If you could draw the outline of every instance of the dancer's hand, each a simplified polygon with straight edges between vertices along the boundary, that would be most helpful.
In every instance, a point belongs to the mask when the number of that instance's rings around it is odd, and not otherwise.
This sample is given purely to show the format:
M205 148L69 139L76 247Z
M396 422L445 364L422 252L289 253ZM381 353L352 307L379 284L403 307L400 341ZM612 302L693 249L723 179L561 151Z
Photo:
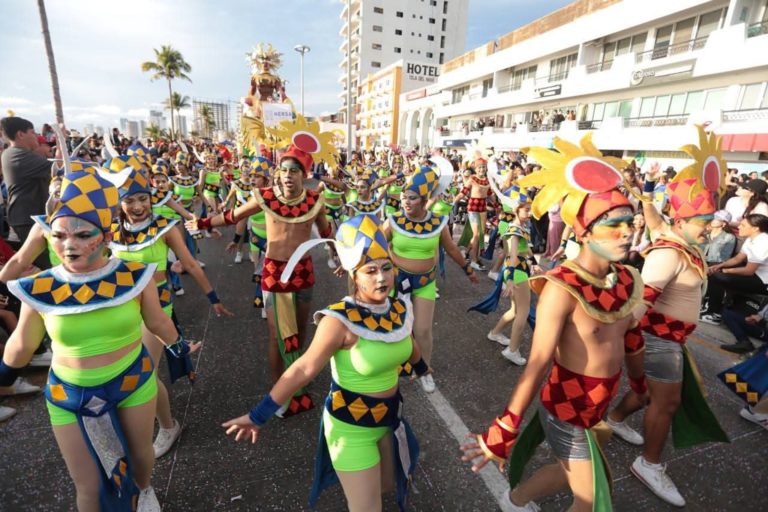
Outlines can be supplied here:
M173 272L177 273L181 274L180 273L184 272L184 269L183 264L179 259L171 264L170 270Z
M532 273L535 275L542 273L543 271L542 267L538 265L533 265L532 268Z
M651 181L656 181L660 177L661 171L661 164L657 161L651 165L649 170L647 171L645 176L646 180Z
M472 284L477 284L479 281L476 273L474 271L473 273L468 275L468 277Z
M338 277L343 277L346 273L346 271L340 266L338 266L334 271L333 273Z
M237 247L237 243L235 242L229 242L225 248L225 252L230 253L235 252L235 251Z
M217 304L212 305L212 307L217 316L217 317L221 317L222 314L229 317L233 317L236 315L230 311L221 303L217 303Z
M512 296L513 294L514 289L514 285L512 281L508 281L504 287L502 288L501 295L502 298L507 298Z
M185 228L189 231L195 231L199 230L198 223L199 220L197 216L193 215L191 220L187 220L184 224Z
M241 440L250 437L251 443L255 445L259 433L260 427L256 426L250 419L248 415L244 415L224 422L221 426L227 429L225 433L229 436L234 433L236 434L234 439L236 443Z
M710 266L708 269L708 274L711 275L716 273L720 271L724 268L722 264L717 264Z
M222 238L222 234L218 229L214 228L212 230L211 228L211 233L212 237L214 240L218 240Z
M491 460L480 447L476 440L477 440L478 434L468 433L467 437L473 441L460 446L460 448L464 453L461 460L472 462L472 466L471 468L473 472L478 472L490 462ZM499 471L503 473L505 469L505 462L499 462L498 465ZM479 457L479 461L475 462Z

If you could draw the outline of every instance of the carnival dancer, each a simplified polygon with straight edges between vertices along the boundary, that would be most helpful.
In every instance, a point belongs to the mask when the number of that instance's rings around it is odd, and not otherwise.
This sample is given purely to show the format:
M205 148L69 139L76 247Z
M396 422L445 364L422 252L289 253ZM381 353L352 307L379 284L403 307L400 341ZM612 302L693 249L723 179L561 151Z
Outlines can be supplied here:
M376 172L371 169L366 169L363 173L355 178L353 187L356 193L356 200L346 203L347 213L347 217L351 217L362 214L370 214L380 218L385 208L386 191L381 191L380 189L404 177L404 174L400 173L382 177L378 176Z
M129 166L120 172L128 172L128 179L119 187L120 203L119 213L112 227L112 240L109 246L115 256L125 261L155 265L154 278L163 311L171 318L173 311L173 305L166 275L169 249L172 250L187 272L191 275L210 302L216 315L234 316L221 302L205 274L185 245L181 231L174 228L178 221L156 216L152 213L150 187L142 173ZM168 452L181 433L181 426L172 416L167 388L157 376L158 395L157 406L157 416L160 427L154 445L155 457L160 457ZM155 362L162 356L162 346L154 334L142 327L142 340ZM184 373L194 377L190 364ZM118 170L112 162L109 167L113 172ZM171 375L173 381L179 375Z
M496 278L496 286L489 296L468 310L489 314L497 309L500 297L511 298L510 309L503 314L494 327L487 335L488 339L506 347L501 353L506 359L519 366L525 365L526 360L520 353L523 330L527 322L529 310L531 306L531 293L528 281L531 274L537 274L541 272L530 246L530 230L526 227L530 214L530 205L527 201L527 196L519 192L520 188L511 186L504 192L493 186L502 205L511 215L511 222L509 217L505 217L506 226L502 235L504 241L505 253L504 267ZM510 338L504 335L503 330L512 323ZM497 166L493 160L489 166L494 170ZM492 172L489 180L495 180L496 173Z
M622 182L623 161L602 155L586 135L580 147L555 137L553 143L558 152L542 148L531 148L528 153L543 165L543 170L520 179L518 185L543 187L532 204L533 215L540 216L564 197L563 217L584 242L584 248L578 258L542 275L530 278L531 287L540 295L530 357L505 410L484 433L475 436L476 442L463 445L465 461L480 460L471 467L476 472L491 460L497 462L502 469L507 464L511 491L503 496L510 510L539 510L533 500L569 487L574 495L573 511L610 510L611 500L608 474L594 431L618 389L623 359L627 363L631 386L643 393L645 386L642 368L642 335L632 312L642 301L643 287L638 271L617 263L627 256L633 228L631 203L616 189ZM525 464L545 438L557 459L557 463L543 467L518 486ZM540 393L541 406L521 434L521 421L549 370L549 375Z
M456 203L467 197L468 222L472 231L472 236L469 247L469 258L473 269L483 271L487 268L480 261L480 248L483 243L484 232L487 215L487 198L493 194L487 176L487 160L483 158L477 158L474 162L474 173L453 201Z
M199 175L192 175L191 171L193 163L193 156L188 150L187 145L182 142L180 144L181 151L178 152L175 158L175 167L176 173L169 178L172 186L173 194L173 198L186 210L191 213L194 213L195 203L201 200L199 193ZM197 241L203 238L203 233L198 230L191 231L185 228L183 228L185 243L190 253L197 257L198 252ZM184 291L181 287L180 289L175 291L176 295L183 295Z
M431 167L426 166L408 177L401 195L401 210L389 217L384 224L384 230L393 250L393 260L398 267L397 284L399 292L411 294L414 310L414 322L413 335L426 361L430 365L433 351L433 335L432 330L435 305L438 249L441 245L446 252L462 269L473 284L478 281L468 263L464 260L447 227L448 217L431 213L426 207L429 200L440 192L439 181L452 179L452 168L449 162L441 157L432 157L441 171L442 177ZM436 389L432 375L426 375L420 382L425 391L431 393Z
M256 441L260 430L291 395L308 384L330 361L333 381L324 405L310 503L313 509L320 492L340 480L347 502L348 509L353 512L382 511L381 493L387 490L382 482L396 484L398 506L404 511L408 486L418 459L418 444L409 426L402 417L402 399L398 387L398 369L403 360L409 360L418 376L428 375L429 369L411 337L411 330L414 320L412 304L407 295L390 296L395 287L395 270L386 237L377 218L367 215L360 215L342 223L337 231L335 242L342 266L354 283L352 294L315 313L316 333L307 351L288 368L264 399L248 414L222 423L228 435L234 434L236 442L242 439ZM290 279L293 267L307 250L316 244L332 240L312 240L300 245L283 272L281 279Z
M46 403L56 440L76 489L77 509L83 511L159 511L160 507L150 482L153 465L152 436L157 391L153 360L141 341L142 324L160 339L170 358L180 358L198 349L199 343L190 345L180 337L171 320L163 314L152 278L156 266L135 262L125 262L107 255L113 211L118 203L118 192L113 184L88 171L76 171L64 175L59 206L48 219L51 242L62 263L36 275L7 283L9 288L22 302L19 324L7 343L0 367L0 386L12 385L19 370L27 364L47 331L52 339L53 358L46 388Z
M499 180L493 183L498 185L498 187L504 195L516 196L520 195L522 202L528 202L527 192L516 185L516 181L520 167L519 162L515 162L510 166L506 167L501 170ZM515 219L514 211L515 207L507 202L501 202L497 221L496 232L496 238L503 238L509 229L510 225ZM488 253L492 262L487 276L491 279L496 279L508 254L506 250L507 244L502 244L502 256L493 259L494 248L493 236L491 236L489 242ZM489 185L494 178L490 177Z
M328 171L328 174L324 176L317 175L313 176L320 182L320 190L323 196L326 209L326 216L334 231L340 222L343 212L345 204L345 195L347 190L347 186L339 175L340 171L339 166L326 162ZM334 270L338 267L338 262L335 261L330 247L328 247L328 266Z
M253 187L251 180L252 163L249 159L243 157L238 166L238 177L233 180L227 196L224 202L225 207L232 208L237 208L245 204L251 196L251 191ZM236 234L235 248L227 247L228 252L235 251L234 263L238 264L242 263L242 252L241 250L243 242L241 238L248 223L248 219L241 219L235 228Z
M680 148L694 158L694 163L680 172L666 188L673 224L668 226L651 201L659 168L657 163L646 175L644 209L647 225L651 233L652 246L646 251L642 275L645 286L646 307L637 312L646 340L645 368L649 383L650 402L645 412L643 437L624 423L626 417L643 407L643 403L631 390L608 416L608 422L618 436L633 444L644 444L643 454L635 459L631 467L632 473L660 498L673 505L681 507L686 503L661 462L661 457L671 426L674 447L688 447L703 442L728 440L703 397L692 356L685 346L687 336L695 330L707 274L706 262L697 243L718 208L714 194L725 192L727 167L722 158L719 139L714 133L708 134L698 125L699 146L691 145Z
M204 166L200 171L200 185L201 187L200 194L213 215L219 213L219 193L221 188L222 180L221 170L218 166L218 157L214 151L205 151L202 156L198 158Z
M332 134L319 132L319 122L308 123L300 114L294 121L283 121L277 129L269 129L281 145L290 145L280 157L279 166L275 173L275 185L270 188L254 189L252 198L242 207L208 218L202 218L189 225L193 228L209 229L213 226L236 224L239 219L264 211L266 215L267 244L261 280L270 334L269 355L273 382L277 382L284 370L298 359L302 347L311 306L312 291L315 280L311 256L306 255L297 266L291 279L283 282L278 279L290 257L299 245L310 238L312 225L316 224L322 237L331 235L331 227L325 216L322 197L318 192L304 188L303 178L311 171L314 160L333 161L335 149L331 143ZM294 414L305 411L313 406L311 396L302 387L283 407L279 414Z
M387 189L387 202L385 212L387 217L396 213L401 209L400 197L405 183L405 176L404 171L405 169L403 155L399 153L396 153L391 156L390 164L391 174L401 176L391 183Z

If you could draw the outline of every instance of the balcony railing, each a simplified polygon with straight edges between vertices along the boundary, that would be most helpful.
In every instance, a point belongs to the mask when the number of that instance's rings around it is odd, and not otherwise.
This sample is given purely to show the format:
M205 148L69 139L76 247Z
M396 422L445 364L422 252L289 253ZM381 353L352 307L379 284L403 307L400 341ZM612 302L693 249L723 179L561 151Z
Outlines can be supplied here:
M522 86L522 82L514 82L505 86L499 87L498 92L499 93L504 93L512 91L520 90Z
M593 130L601 128L602 120L593 120L591 121L578 121L578 130Z
M723 121L741 121L764 120L768 120L768 108L760 108L754 109L728 111L723 111Z
M537 86L546 83L553 83L562 81L568 78L570 70L570 68L557 73L550 73L549 75L541 77L537 77L535 80Z
M768 34L768 20L764 20L764 21L750 25L748 26L747 31L747 38L755 37Z
M684 115L670 116L659 116L649 117L627 118L624 119L624 127L651 127L674 126L679 126L687 124L689 114L682 114Z
M596 73L604 71L611 69L613 60L605 61L587 66L586 69L586 73L589 74Z
M707 42L707 37L703 37L684 42L657 48L652 50L636 54L636 63L660 59L675 55L683 54L703 48Z

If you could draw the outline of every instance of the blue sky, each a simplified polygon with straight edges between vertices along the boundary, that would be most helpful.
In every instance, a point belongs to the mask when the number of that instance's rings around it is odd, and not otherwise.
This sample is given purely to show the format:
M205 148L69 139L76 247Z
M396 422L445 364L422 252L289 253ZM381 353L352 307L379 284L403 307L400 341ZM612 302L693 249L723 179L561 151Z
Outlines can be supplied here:
M249 68L245 55L257 42L270 42L284 53L280 75L288 81L287 93L299 107L299 55L291 49L297 44L308 44L312 51L305 56L305 110L308 116L338 110L341 12L340 0L130 0L46 0L46 4L67 125L80 130L86 123L115 126L119 118L146 119L149 109L159 109L168 92L165 82L153 82L140 69L141 62L154 58L153 49L169 43L181 52L192 67L192 83L176 81L173 88L184 95L215 100L238 99L246 94L249 81ZM36 2L18 0L1 3L0 12L0 116L10 109L39 125L54 119L49 76ZM466 50L471 49L569 3L565 0L470 0Z

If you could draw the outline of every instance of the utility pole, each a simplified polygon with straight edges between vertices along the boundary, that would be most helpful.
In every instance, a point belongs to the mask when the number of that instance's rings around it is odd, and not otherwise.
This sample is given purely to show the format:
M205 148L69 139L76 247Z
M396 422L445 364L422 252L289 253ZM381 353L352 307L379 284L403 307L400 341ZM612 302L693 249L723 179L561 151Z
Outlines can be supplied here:
M296 45L294 48L295 51L299 52L301 56L300 73L300 85L301 107L301 115L304 116L304 55L310 51L310 47L302 44L303 45Z
M348 162L352 151L352 140L353 136L352 127L352 106L351 101L352 97L351 90L351 60L352 56L351 41L351 10L352 4L351 0L347 0L347 116L347 160Z

